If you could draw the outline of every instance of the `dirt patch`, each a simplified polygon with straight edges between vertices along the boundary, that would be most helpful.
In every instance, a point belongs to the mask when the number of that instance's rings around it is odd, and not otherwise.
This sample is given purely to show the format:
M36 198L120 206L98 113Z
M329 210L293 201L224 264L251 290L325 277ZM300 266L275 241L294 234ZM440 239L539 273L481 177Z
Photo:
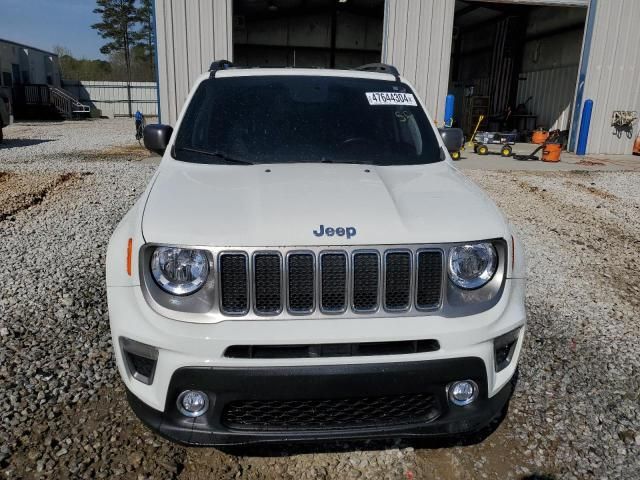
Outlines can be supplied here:
M542 191L547 191L543 189L542 190L538 187L530 184L524 181L520 181L518 184L520 188L531 193L536 193Z
M616 195L595 187L591 173L581 180L590 183L589 185L576 181L575 171L568 174L557 173L556 176L563 176L570 179L562 182L562 188L547 189L533 183L539 179L544 179L546 175L527 172L526 179L521 179L519 175L511 178L523 192L533 194L530 200L524 200L523 204L531 207L537 205L535 209L530 207L524 217L544 227L548 231L554 233L562 240L562 248L567 252L572 250L576 258L582 258L586 264L598 265L598 261L602 258L608 259L599 266L599 274L593 276L593 281L598 283L601 290L610 292L610 295L633 307L640 305L640 288L637 281L638 259L625 253L639 249L640 242L633 231L627 229L625 224L599 214L598 210L570 202L571 195L576 189L604 200L620 200ZM502 191L494 191L495 198L504 211L510 211L509 205L501 202ZM614 251L625 252L624 255L611 255ZM555 215L548 215L552 210Z
M606 164L604 163L599 161L591 160L579 160L581 161L577 162L578 165L587 166L602 166Z
M567 181L563 184L571 188L576 187L581 190L589 193L600 198L610 200L614 200L618 198L616 196L604 190L599 189L593 186L593 184L589 186L579 183Z
M149 157L152 154L145 148L138 144L131 144L133 145L128 145L108 147L101 150L93 151L80 152L77 156L86 161L111 161L116 160L139 161Z
M0 172L0 222L4 221L11 218L18 213L43 202L46 197L54 190L60 188L64 185L73 182L78 181L87 174L76 173L54 174L20 174L5 172Z

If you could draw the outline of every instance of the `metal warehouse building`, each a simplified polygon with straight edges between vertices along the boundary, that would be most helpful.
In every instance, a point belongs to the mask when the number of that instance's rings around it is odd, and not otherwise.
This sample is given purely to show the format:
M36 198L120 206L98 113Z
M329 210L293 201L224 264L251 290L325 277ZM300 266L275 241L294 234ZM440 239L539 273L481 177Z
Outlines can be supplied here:
M584 102L588 99L594 101L587 153L622 154L631 153L638 123L630 121L640 108L640 0L372 0L155 0L160 115L163 122L174 123L193 82L216 59L231 59L236 65L349 68L378 61L395 65L422 96L432 116L442 124L446 95L455 95L455 122L469 134L483 114L482 129L506 129L530 132L538 126L565 131L571 151L575 149Z
M15 84L46 84L59 87L61 81L58 57L55 53L45 51L25 45L16 43L8 40L0 39L0 86L9 89Z
M35 84L48 85L54 87L60 87L61 79L58 57L56 54L0 38L0 96L8 100L13 106L14 90L26 84ZM8 109L13 112L12 108Z

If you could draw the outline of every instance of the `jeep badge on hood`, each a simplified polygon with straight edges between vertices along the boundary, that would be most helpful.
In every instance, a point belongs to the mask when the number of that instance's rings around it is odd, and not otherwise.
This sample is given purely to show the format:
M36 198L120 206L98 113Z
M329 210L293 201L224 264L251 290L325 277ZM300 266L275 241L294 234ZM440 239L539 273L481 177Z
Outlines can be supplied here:
M355 236L357 232L356 228L351 226L349 227L326 227L321 224L318 230L313 230L313 234L318 237L326 236L331 237L335 235L341 237L346 235L346 238L349 239Z

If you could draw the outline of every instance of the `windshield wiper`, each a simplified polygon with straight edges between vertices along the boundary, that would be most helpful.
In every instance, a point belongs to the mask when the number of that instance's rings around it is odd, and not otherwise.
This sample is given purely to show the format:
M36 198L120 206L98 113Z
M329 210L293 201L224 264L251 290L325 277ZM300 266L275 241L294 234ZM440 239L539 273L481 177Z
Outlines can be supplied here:
M218 151L210 151L198 149L190 147L177 147L176 150L180 150L219 158L224 161L230 163L246 165L254 165L254 163L247 161L233 158L222 152Z
M327 159L323 159L318 163L345 164L355 164L364 165L368 164L368 163L364 161L348 160L337 160ZM317 163L315 162L309 162L312 163Z

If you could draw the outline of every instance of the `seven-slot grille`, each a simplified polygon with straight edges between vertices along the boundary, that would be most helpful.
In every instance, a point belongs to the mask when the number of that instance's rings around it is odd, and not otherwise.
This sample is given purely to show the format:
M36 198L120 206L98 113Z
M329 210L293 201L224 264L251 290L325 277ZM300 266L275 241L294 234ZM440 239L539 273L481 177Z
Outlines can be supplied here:
M370 250L363 249L350 252L342 250L328 250L316 254L310 251L293 251L284 256L278 251L257 251L250 256L243 252L221 252L218 263L220 287L220 309L224 315L246 315L252 309L256 314L268 316L278 315L284 311L294 315L308 315L318 310L324 314L340 314L349 310L358 314L371 313L381 309L391 312L406 312L413 307L417 310L433 310L439 308L441 302L443 275L443 254L441 250L420 249L414 252L408 249Z

